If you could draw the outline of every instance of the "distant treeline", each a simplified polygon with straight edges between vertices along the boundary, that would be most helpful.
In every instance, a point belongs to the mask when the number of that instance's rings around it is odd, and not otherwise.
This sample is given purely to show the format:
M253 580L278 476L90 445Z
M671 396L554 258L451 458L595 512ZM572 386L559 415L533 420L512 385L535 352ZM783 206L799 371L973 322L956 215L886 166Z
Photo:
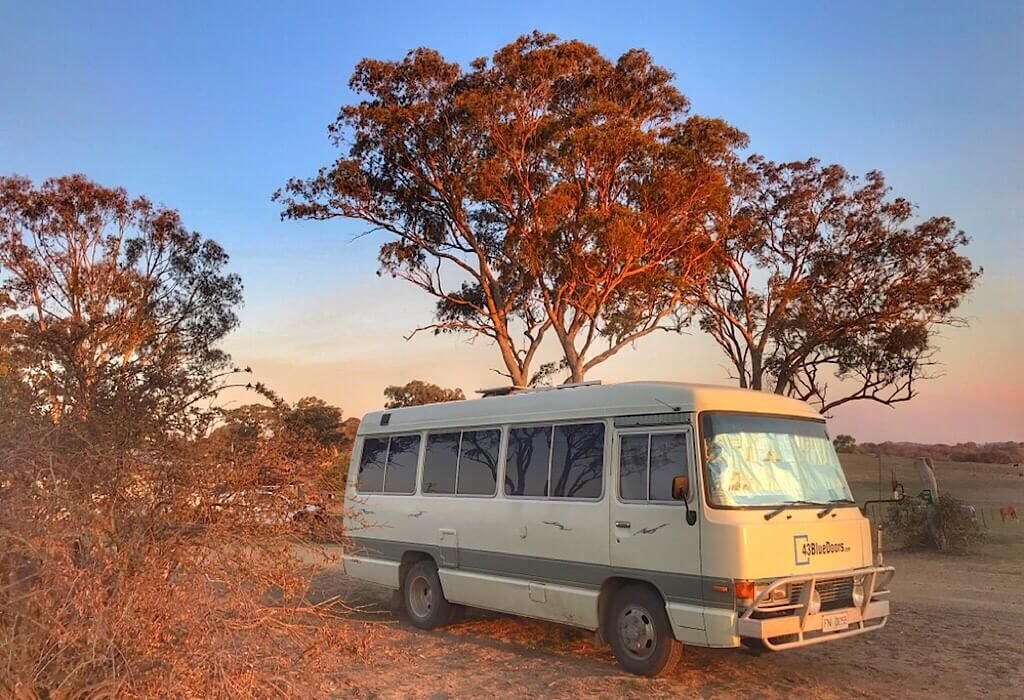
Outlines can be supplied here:
M887 456L916 457L926 457L937 460L999 464L1013 464L1024 462L1024 442L1011 442L986 443L966 442L953 445L943 444L925 444L906 442L861 443L856 445L852 451L865 454L881 454Z

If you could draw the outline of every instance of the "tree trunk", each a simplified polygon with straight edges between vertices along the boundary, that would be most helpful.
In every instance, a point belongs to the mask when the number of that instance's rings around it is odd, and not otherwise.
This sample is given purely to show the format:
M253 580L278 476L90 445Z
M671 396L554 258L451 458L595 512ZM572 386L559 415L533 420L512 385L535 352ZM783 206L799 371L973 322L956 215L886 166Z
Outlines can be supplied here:
M762 390L763 386L762 375L763 377L763 369L762 364L763 360L761 351L755 348L751 350L751 369L750 388L756 390Z
M509 372L510 383L514 386L519 387L524 387L529 384L528 373L523 372L521 368L516 364L507 364L507 368Z
M563 354L569 373L566 383L579 383L584 381L585 373L585 359L580 356L574 344L575 338L575 333L568 331L557 324L553 325L556 335L563 350Z
M507 335L499 335L497 340L502 357L507 370L510 381L513 386L527 386L529 381L529 369L528 364L521 362L516 353L511 340Z

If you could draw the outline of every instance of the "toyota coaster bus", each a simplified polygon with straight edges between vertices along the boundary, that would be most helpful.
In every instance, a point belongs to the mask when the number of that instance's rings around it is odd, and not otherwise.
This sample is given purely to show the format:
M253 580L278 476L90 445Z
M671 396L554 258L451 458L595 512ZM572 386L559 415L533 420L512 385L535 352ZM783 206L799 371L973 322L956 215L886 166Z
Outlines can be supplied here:
M894 569L874 564L869 524L856 505L821 416L804 402L759 391L662 382L594 383L547 388L490 390L478 399L367 413L359 427L347 484L345 514L348 542L343 560L347 575L396 590L411 622L424 630L447 624L464 605L552 621L596 631L627 671L650 676L666 673L679 658L682 644L726 648L744 644L779 650L838 640L883 627L889 615L888 584Z

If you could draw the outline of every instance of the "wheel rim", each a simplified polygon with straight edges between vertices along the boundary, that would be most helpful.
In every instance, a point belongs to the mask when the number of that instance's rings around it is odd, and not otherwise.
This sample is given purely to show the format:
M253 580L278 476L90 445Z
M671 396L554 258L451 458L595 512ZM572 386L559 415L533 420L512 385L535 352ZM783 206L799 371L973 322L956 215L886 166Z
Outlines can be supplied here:
M411 581L409 587L409 602L411 612L418 618L424 618L428 616L432 609L433 605L433 592L430 584L425 577L419 576Z
M618 633L623 647L627 654L637 660L646 660L655 652L656 636L653 617L646 608L638 605L632 605L625 608L618 619Z

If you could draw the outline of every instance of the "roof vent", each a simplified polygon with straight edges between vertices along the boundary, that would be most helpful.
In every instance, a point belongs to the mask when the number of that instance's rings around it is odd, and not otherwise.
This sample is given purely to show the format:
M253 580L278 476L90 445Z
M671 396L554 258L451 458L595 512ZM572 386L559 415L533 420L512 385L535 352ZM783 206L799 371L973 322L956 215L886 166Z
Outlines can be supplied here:
M476 390L475 393L480 394L482 398L524 393L536 393L548 391L556 391L591 386L601 385L601 380L593 380L577 383L569 383L551 386L530 387L516 386L518 385L505 386Z

